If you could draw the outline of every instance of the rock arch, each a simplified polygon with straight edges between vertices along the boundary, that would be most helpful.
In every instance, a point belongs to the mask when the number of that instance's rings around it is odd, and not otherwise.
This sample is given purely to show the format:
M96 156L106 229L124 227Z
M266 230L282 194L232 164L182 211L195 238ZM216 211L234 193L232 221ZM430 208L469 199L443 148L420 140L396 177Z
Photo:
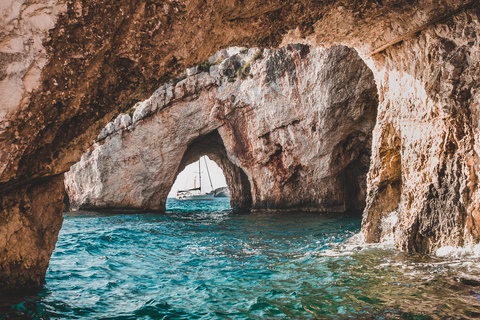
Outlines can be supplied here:
M188 147L184 154L177 171L177 175L188 165L198 160L201 156L206 155L211 159L216 162L218 166L222 169L230 192L231 203L231 209L248 210L252 208L252 199L250 182L244 171L229 160L223 141L217 130L216 130L194 140Z
M224 59L221 64L211 66L209 70L195 68L187 70L186 79L163 86L148 100L138 106L133 113L133 123L128 115L121 115L102 131L99 140L66 175L67 191L74 208L130 208L140 210L162 210L176 174L202 154L211 155L224 170L232 195L232 205L257 209L279 209L336 212L352 211L361 212L365 206L366 184L373 129L376 117L377 97L372 73L353 50L342 46L334 47L326 50L305 45L290 45L275 51L252 49L248 50L232 49L218 53L209 60Z
M480 241L480 219L478 178L479 166L478 88L479 52L479 1L456 0L436 2L390 0L305 2L272 0L267 3L259 1L174 1L169 3L116 1L41 1L26 3L10 0L0 5L3 19L0 64L0 98L3 107L0 113L0 156L1 228L0 249L4 258L0 265L0 282L4 288L41 283L61 222L62 175L87 150L98 133L119 110L127 110L134 102L145 99L162 83L175 76L186 67L200 63L220 48L235 45L274 47L290 43L306 42L327 47L340 43L355 48L373 70L378 89L380 105L374 137L380 135L385 124L393 124L401 137L401 176L402 184L399 208L400 221L395 234L397 247L409 251L430 252L443 245L457 245ZM372 152L374 165L383 163L375 137ZM378 189L376 172L369 172L368 190ZM25 243L36 244L27 249Z

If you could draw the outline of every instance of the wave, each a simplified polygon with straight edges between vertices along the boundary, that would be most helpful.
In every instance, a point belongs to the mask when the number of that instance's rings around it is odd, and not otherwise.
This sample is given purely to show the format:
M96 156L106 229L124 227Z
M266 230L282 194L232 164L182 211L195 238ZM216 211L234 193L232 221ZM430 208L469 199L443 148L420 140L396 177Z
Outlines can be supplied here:
M445 246L440 248L436 250L435 254L437 257L444 258L462 259L467 258L480 258L480 244L469 244L469 245L462 247Z

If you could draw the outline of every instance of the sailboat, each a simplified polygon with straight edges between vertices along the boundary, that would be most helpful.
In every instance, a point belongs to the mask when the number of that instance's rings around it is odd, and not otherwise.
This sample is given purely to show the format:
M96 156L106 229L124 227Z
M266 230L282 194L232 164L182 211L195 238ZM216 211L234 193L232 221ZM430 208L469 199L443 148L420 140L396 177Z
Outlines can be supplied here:
M190 189L182 190L178 190L176 196L177 200L214 200L214 192L208 193L202 192L201 174L201 170L200 166L202 157L198 161L199 170L198 171L199 185L197 188L197 177L194 178L194 188ZM207 164L206 159L204 159L205 164L212 189L213 191L213 187Z

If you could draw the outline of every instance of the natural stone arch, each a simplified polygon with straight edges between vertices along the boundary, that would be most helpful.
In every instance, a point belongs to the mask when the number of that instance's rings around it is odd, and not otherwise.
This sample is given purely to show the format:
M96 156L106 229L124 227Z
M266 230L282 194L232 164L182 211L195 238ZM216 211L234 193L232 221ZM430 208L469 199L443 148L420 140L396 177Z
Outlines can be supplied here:
M402 157L411 167L402 167L402 194L400 204L400 224L396 231L396 246L409 251L431 252L442 245L479 242L480 232L478 174L479 170L478 85L475 74L479 59L473 52L478 49L478 1L459 0L438 2L410 1L341 1L313 2L279 1L261 2L199 1L163 3L78 1L68 3L40 1L18 8L12 1L1 4L5 19L1 60L2 101L7 101L8 111L1 113L0 126L1 174L0 178L2 230L1 249L6 262L0 266L1 280L5 287L22 283L20 274L36 273L35 268L45 269L48 261L39 262L28 253L23 253L22 243L42 243L42 237L56 239L61 218L62 173L78 160L105 124L120 110L126 110L132 102L144 99L161 83L175 75L185 67L200 63L219 48L234 45L273 47L289 43L305 42L326 46L342 43L357 49L374 71L380 98L379 118L374 136L380 134L384 123L395 123L401 133ZM420 86L432 91L435 103L416 103L411 89L403 93L390 93L398 74L409 71ZM457 38L472 50L463 61L469 72L459 72L441 55L452 47L443 40ZM409 117L439 128L445 127L449 133L442 137L441 130L427 132L417 144L403 134L412 128L405 125ZM453 91L439 90L432 78L424 77L422 61L428 61L431 68L442 71L438 82L452 86ZM456 106L455 95L463 102L459 112L442 113L444 104ZM438 156L440 165L422 165L422 153L430 160ZM436 122L434 117L423 117L439 109L442 121ZM375 176L370 174L369 189L376 188ZM53 242L36 250L53 251ZM460 204L451 210L444 210L453 201ZM9 264L19 269L14 279ZM366 56L378 48L383 49L371 58ZM37 224L39 212L48 218ZM411 50L426 47L426 43L432 44L431 50ZM30 283L41 283L41 278L32 277ZM383 46L393 41L397 44L384 50ZM375 143L372 152L375 161L378 154ZM407 88L415 88L415 81L408 81ZM448 189L450 183L454 192L436 192ZM435 146L438 140L447 148ZM27 236L32 227L39 229ZM424 112L414 112L421 105ZM22 240L10 241L12 235ZM436 19L446 14L447 19ZM435 145L430 156L430 145Z
M168 4L142 1L138 3L121 2L75 1L39 2L33 11L28 5L19 9L9 1L1 7L6 16L5 33L8 40L2 45L6 63L2 65L1 79L8 90L2 90L2 101L8 101L8 111L1 118L1 147L3 151L1 176L2 190L8 191L35 179L43 180L67 171L72 164L77 162L99 132L119 110L126 110L137 101L147 98L159 85L175 76L186 67L201 63L220 48L238 44L246 46L277 47L282 44L305 42L325 47L342 44L355 48L364 56L409 31L464 3L460 0L438 3L423 4L419 1L408 2L397 0L386 3L376 0L344 3L336 1L320 2L271 1L267 4L251 0L240 3L231 2L194 0L186 4L179 0ZM32 46L17 45L19 36L24 37ZM45 18L46 24L37 24L38 18ZM373 58L371 65L377 64Z
M222 170L225 177L230 194L230 205L232 209L239 210L249 210L252 206L252 199L250 182L247 176L243 170L234 164L229 159L222 140L217 130L214 131L196 139L189 145L181 161L177 171L176 178L180 172L184 170L186 166L198 160L201 156L205 155L215 162Z
M96 143L66 175L66 187L74 208L129 208L139 210L163 210L167 196L178 172L209 149L226 173L232 193L232 205L257 209L278 209L325 212L362 211L365 205L366 184L373 129L376 117L377 99L373 75L354 50L341 46L324 49L303 45L290 45L275 51L251 49L247 50L233 49L221 52L210 58L211 62L223 58L222 63L207 70L196 68L187 70L186 79L163 86L148 100L135 108L132 121L129 115L121 115L103 130Z

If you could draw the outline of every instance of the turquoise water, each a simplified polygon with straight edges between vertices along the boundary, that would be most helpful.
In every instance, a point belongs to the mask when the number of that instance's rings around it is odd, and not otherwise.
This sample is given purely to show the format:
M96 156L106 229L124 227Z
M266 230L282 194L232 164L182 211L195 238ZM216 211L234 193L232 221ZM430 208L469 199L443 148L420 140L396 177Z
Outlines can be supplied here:
M360 217L334 214L324 215L309 213L230 213L227 199L218 199L213 202L186 203L197 207L181 208L185 204L169 198L167 214L111 214L90 212L67 214L46 277L46 283L40 292L26 296L3 298L0 308L1 318L42 319L390 319L468 319L480 316L479 287L461 278L480 276L478 258L447 259L399 253L387 245L366 245L357 240L361 221Z

